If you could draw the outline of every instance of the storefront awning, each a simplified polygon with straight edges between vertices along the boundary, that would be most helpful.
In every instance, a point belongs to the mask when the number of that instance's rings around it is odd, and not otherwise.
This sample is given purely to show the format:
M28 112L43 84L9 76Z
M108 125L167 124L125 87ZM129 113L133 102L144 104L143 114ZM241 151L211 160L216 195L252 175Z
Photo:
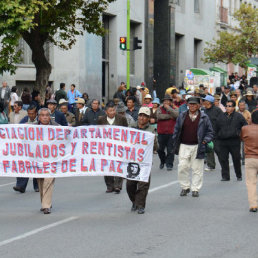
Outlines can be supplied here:
M210 71L219 72L220 73L227 74L227 71L226 71L219 67L213 67L209 68Z
M203 69L195 68L191 68L190 70L195 76L200 75L209 75L210 76L211 75L210 71Z
M257 68L257 66L251 63L247 63L247 67L252 67Z

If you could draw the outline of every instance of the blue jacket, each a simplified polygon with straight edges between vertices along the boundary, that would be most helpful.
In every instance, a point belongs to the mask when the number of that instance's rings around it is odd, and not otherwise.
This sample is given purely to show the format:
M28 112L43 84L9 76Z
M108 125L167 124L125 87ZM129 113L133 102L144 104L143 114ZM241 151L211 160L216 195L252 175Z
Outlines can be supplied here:
M67 121L63 113L59 111L55 110L54 114L51 114L51 116L54 120L54 121L60 125L64 126L68 126L68 125Z
M208 116L202 112L200 114L200 120L198 126L197 134L198 138L198 147L196 159L204 159L206 150L206 145L202 143L204 142L208 143L213 140L214 134L213 130L212 125ZM186 116L189 112L190 111L186 111L186 112L181 113L177 119L176 124L174 129L173 140L173 147L174 153L178 155L181 142L181 137L182 129ZM190 127L189 130L191 130Z

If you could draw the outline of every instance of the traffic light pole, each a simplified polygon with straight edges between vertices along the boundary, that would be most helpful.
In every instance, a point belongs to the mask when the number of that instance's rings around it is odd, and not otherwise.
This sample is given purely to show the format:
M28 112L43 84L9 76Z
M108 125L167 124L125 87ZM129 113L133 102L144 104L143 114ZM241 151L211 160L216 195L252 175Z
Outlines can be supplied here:
M126 50L127 54L127 89L130 89L130 0L127 0L127 52Z

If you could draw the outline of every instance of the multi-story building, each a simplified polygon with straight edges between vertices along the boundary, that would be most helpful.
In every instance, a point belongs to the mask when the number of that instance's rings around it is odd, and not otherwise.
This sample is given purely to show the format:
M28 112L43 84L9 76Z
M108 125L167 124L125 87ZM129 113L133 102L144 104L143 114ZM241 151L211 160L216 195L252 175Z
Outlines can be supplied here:
M204 64L201 59L203 56L203 51L205 47L205 42L211 41L214 38L216 15L215 11L216 7L216 1L212 0L195 0L191 1L183 0L176 0L175 11L175 37L176 42L175 46L176 52L176 66L177 86L183 82L185 74L185 70L193 67L198 68L202 68L207 69L211 67L211 64Z

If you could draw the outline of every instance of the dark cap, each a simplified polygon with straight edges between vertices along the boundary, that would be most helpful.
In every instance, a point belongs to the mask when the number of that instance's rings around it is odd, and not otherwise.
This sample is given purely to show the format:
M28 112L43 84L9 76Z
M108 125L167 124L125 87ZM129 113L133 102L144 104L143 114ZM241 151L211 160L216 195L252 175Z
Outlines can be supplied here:
M47 104L56 104L57 106L57 101L53 99L51 99L47 101Z
M171 96L169 95L165 95L163 99L162 100L162 101L167 100L173 101L171 100L173 100Z
M200 98L196 97L190 97L189 99L188 97L187 103L190 104L200 104Z

